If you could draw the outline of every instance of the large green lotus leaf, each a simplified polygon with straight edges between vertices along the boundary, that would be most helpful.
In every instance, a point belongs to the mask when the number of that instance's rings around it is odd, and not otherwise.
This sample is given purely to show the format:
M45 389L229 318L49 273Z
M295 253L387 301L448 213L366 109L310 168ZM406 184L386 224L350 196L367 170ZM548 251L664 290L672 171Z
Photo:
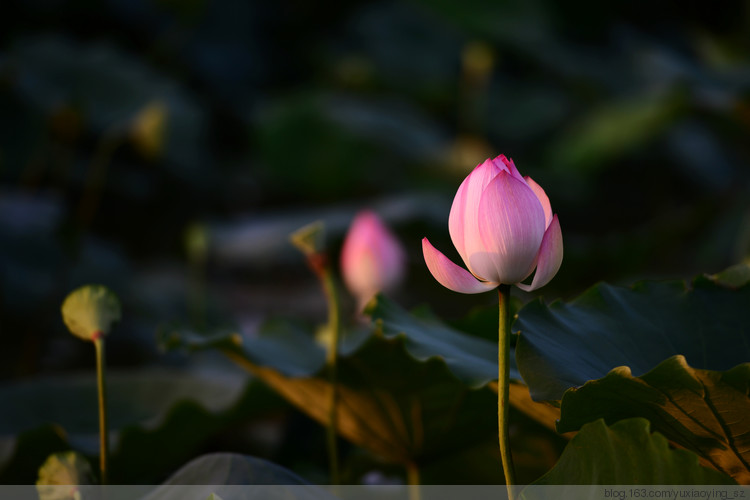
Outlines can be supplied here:
M471 387L479 387L488 384L493 391L497 392L497 342L487 338L497 337L497 308L475 310L459 322L460 331L446 325L426 311L416 314L405 311L382 295L378 295L368 306L366 310L381 328L381 332L388 338L403 338L408 351L418 360L441 359L453 374ZM526 415L552 429L555 429L555 422L559 417L559 411L556 407L534 401L528 396L528 388L521 383L512 383L510 389L510 403ZM511 349L510 364L511 378L518 382L522 381L515 362L515 357ZM515 300L511 304L511 312L517 309ZM463 331L472 332L467 336Z
M521 332L515 348L518 367L535 400L559 400L567 389L602 377L615 367L628 366L634 375L644 374L672 355L682 354L691 366L703 369L726 370L750 359L750 285L732 288L699 276L689 286L682 282L644 282L625 288L602 284L596 285L568 304L560 301L546 305L540 301L532 302L522 309L513 327Z
M108 375L109 426L111 433L111 479L122 483L160 480L167 473L191 456L203 441L236 418L244 400L264 391L258 383L247 386L244 378L221 373L194 373L181 370L151 370L124 372L109 370ZM35 482L37 470L48 454L71 447L91 455L98 455L98 419L95 374L76 374L33 379L0 387L0 399L3 403L3 410L0 414L0 459L1 477L15 482Z
M478 337L468 335L448 326L433 318L426 315L419 317L406 311L379 294L367 307L365 311L376 321L384 335L389 338L402 337L408 351L418 360L425 360L433 358L441 359L454 375L471 387L481 387L492 381L496 381L498 376L497 343ZM515 365L515 357L511 354L511 379L522 380ZM496 336L497 322L494 326Z
M472 389L447 369L445 363L437 359L417 360L412 354L404 337L389 339L379 330L367 337L344 341L338 366L338 394L337 418L338 432L347 439L392 463L425 462L496 436L496 394L487 388ZM331 386L324 368L313 374L304 373L313 365L307 360L303 366L295 369L286 353L303 351L314 344L310 332L307 340L288 335L290 326L278 321L266 326L259 338L238 340L237 334L214 335L201 339L200 335L183 331L164 331L164 337L173 347L180 345L189 348L217 348L258 377L308 415L325 425L328 420ZM267 347L273 345L278 357L265 356L255 349L258 345ZM279 332L272 343L276 328Z
M750 419L750 363L745 363L725 372L692 369L682 356L674 356L640 377L633 377L628 367L616 368L603 378L589 382L580 388L567 391L562 399L559 431L574 431L586 423L601 417L609 423L636 416L648 418L654 429L683 447L700 455L715 468L728 474L742 484L750 484Z
M405 310L382 295L378 295L368 305L365 312L377 323L379 333L388 339L401 338L407 351L415 360L424 361L432 358L441 359L455 376L473 388L481 387L497 379L497 343L475 336L469 335L448 326L428 314L416 315ZM185 347L192 349L219 348L241 351L243 357L255 365L270 367L284 375L294 377L310 376L320 371L325 363L325 350L304 325L278 320L273 320L264 324L256 336L243 336L231 329L216 330L207 334L169 324L161 329L160 339L164 348ZM355 352L373 331L361 328L348 333L343 337L340 352L343 356ZM521 377L515 365L515 358L511 355L511 377L519 381Z
M244 336L232 329L219 329L206 334L179 326L167 325L161 328L158 336L162 347L166 349L184 347L194 350L217 348L241 351L248 361L261 366L271 366L285 375L299 377L312 375L323 368L326 356L324 347L316 341L307 328L300 324L278 320L273 320L264 324L256 336Z
M729 477L717 471L700 465L698 457L690 451L670 448L668 440L658 433L651 433L648 420L639 417L620 421L609 427L600 419L585 425L577 435L571 439L555 467L520 494L522 499L551 498L546 489L534 486L561 485L725 485L735 484ZM555 498L576 498L572 496L561 495L563 490L557 489Z
M435 359L442 360L453 374L471 387L479 387L488 384L493 391L497 392L497 342L487 338L497 338L497 308L476 310L459 322L460 331L441 322L427 311L422 311L418 314L407 312L382 295L378 295L365 310L379 326L383 335L389 338L402 338L411 355L420 360ZM559 416L559 411L556 407L531 400L525 385L513 383L510 388L510 403L525 414L549 428L555 429L555 422ZM511 349L510 364L511 378L518 382L522 381L515 362L515 357ZM511 301L511 312L517 309L517 302ZM471 332L470 336L462 331Z
M117 430L131 424L138 423L150 427L157 425L173 405L182 400L195 400L210 411L216 412L229 408L241 396L246 381L242 378L226 374L216 373L203 375L177 370L152 370L128 371L107 370L109 424L112 430ZM0 387L0 398L5 404L0 416L0 435L9 435L49 423L55 423L63 427L69 435L98 434L98 420L96 379L94 373L81 373L69 375L31 379Z

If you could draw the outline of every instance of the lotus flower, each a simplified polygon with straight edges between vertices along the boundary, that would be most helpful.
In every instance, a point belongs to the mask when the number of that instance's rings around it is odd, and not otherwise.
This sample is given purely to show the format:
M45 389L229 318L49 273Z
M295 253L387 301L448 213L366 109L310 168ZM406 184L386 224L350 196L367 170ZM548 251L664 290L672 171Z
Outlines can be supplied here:
M558 271L562 261L563 251L562 237L557 215L553 215L549 200L543 189L529 177L522 177L512 161L501 155L477 166L466 178L457 191L449 216L449 230L451 238L468 271L455 264L434 247L425 237L422 241L424 258L431 273L442 285L456 292L471 294L491 290L502 284L513 284L526 291L534 290L548 283ZM530 284L521 283L537 269Z
M376 214L370 211L363 211L356 216L351 225L343 245L341 257L341 267L344 281L350 292L357 298L360 308L379 291L387 291L395 287L401 280L404 274L405 262L405 253L400 243L382 222Z

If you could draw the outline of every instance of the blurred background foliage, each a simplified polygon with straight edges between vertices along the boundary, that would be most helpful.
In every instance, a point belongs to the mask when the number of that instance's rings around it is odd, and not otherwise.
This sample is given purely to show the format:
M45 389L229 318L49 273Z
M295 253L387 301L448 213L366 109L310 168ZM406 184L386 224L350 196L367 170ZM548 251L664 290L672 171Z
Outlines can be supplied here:
M504 152L546 189L563 228L566 256L558 276L540 292L547 299L574 296L600 280L626 284L640 278L679 278L722 269L750 255L750 12L747 1L726 1L717 9L698 1L556 2L552 0L464 1L433 0L332 2L223 0L11 0L3 2L0 28L0 375L5 381L94 366L89 348L66 334L58 309L67 292L86 282L105 283L123 300L123 321L111 337L110 364L120 368L187 361L158 353L153 336L160 322L189 319L194 325L237 324L246 334L275 314L322 322L326 308L318 284L288 240L288 233L317 218L325 221L334 258L353 215L361 208L374 208L396 232L410 255L409 277L395 299L409 307L426 303L454 321L478 304L492 305L495 296L464 296L444 290L429 276L420 254L423 235L455 258L446 228L450 204L460 181L478 162ZM316 425L300 419L303 430Z

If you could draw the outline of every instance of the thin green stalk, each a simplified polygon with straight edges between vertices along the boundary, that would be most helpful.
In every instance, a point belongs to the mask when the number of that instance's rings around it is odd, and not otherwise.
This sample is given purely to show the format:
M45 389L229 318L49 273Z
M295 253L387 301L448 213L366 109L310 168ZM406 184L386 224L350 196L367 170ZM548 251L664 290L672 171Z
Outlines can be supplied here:
M108 459L108 434L107 417L106 396L104 340L102 334L94 335L94 343L96 350L97 376L99 414L100 428L100 461L101 483L107 485Z
M327 431L327 442L331 479L333 485L340 484L337 442L337 409L338 403L337 370L338 348L340 333L340 307L336 284L330 267L326 266L321 277L328 301L328 325L330 337L330 342L327 354L327 364L331 389L330 393L329 412Z
M498 414L499 444L502 464L508 492L508 498L512 500L514 497L512 487L515 482L515 477L510 447L508 430L510 354L510 315L509 311L510 291L510 285L499 285L499 316L498 359Z
M409 500L421 500L421 496L420 483L421 485L420 472L418 466L414 462L410 462L406 464L407 478L407 482L409 486Z

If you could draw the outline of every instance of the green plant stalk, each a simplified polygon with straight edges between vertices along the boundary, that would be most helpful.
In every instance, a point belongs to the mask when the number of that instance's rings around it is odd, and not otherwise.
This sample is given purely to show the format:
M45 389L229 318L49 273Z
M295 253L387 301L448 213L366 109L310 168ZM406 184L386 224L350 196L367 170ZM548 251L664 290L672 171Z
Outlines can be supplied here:
M337 486L340 482L337 442L337 408L338 404L337 369L338 349L340 334L340 311L339 296L334 276L330 266L326 265L322 270L321 277L328 304L328 325L330 337L330 342L327 353L327 365L331 390L330 393L329 414L327 429L327 442L331 479L332 484Z
M421 496L420 485L421 484L420 473L418 466L416 463L409 461L406 466L407 476L407 482L409 486L409 500L421 500Z
M499 445L503 470L508 492L508 499L514 499L512 485L516 483L510 447L508 430L510 366L510 314L509 310L510 294L510 285L502 285L499 288L498 360L498 415Z
M107 418L106 395L105 365L104 340L102 334L94 335L94 343L96 351L97 375L98 398L100 429L100 461L101 483L107 485L108 459L108 433Z

